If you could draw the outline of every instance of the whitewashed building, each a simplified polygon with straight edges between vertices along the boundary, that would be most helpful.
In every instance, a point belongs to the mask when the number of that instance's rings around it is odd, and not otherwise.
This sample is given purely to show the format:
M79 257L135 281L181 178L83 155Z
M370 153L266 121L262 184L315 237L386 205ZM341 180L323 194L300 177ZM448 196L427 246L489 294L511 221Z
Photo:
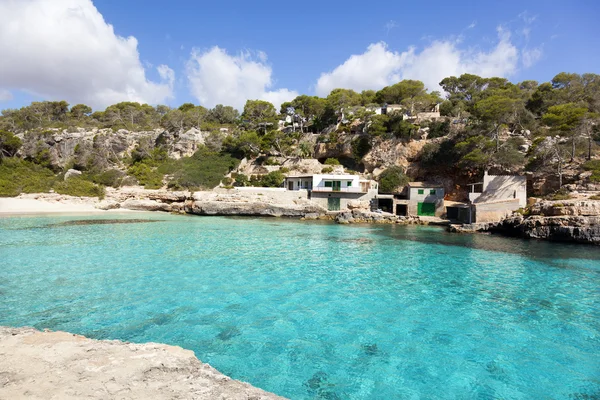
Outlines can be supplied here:
M374 181L362 179L358 175L342 174L312 174L314 175L290 176L285 179L284 186L288 191L294 191L303 190L307 191L308 198L331 211L347 210L349 201L363 201L368 202L377 195L378 184Z

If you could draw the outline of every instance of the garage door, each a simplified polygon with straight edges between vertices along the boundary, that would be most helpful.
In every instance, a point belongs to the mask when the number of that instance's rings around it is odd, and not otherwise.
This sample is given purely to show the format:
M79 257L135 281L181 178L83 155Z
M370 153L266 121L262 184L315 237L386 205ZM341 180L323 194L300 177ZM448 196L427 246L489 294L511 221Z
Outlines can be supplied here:
M420 202L422 203L418 203L418 215L421 216L434 216L435 214L435 203L430 203Z

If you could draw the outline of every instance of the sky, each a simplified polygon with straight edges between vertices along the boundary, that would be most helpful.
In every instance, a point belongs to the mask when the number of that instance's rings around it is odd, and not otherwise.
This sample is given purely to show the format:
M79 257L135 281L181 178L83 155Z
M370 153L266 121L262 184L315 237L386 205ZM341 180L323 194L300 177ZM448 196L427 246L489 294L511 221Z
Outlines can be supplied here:
M241 110L247 99L270 100L276 107L300 94L326 96L332 89L340 87L357 90L378 89L405 79L421 79L429 90L440 90L439 81L445 77L470 72L484 77L501 76L516 82L527 80L548 81L559 72L600 73L600 0L495 1L399 1L377 2L328 0L296 2L272 1L118 0L0 0L0 109L18 108L39 100L66 100L72 105L84 102L98 111L119 101L133 101L177 107L186 101L212 108L217 104L231 105Z

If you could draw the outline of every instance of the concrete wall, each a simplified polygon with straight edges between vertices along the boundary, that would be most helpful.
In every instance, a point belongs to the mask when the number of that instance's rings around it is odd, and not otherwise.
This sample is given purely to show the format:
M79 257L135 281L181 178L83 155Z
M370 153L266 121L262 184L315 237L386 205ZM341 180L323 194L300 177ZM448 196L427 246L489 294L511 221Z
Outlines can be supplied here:
M441 217L445 212L444 199L434 198L434 196L430 196L433 198L422 201L417 201L409 200L408 205L408 214L411 216L418 216L418 203L421 202L431 203L435 203L435 217Z
M351 200L352 202L359 201L367 203L377 195L377 189L372 189L366 193L332 192L311 192L311 201L317 204L326 209L328 208L328 198L340 198L340 210L348 210L348 204Z
M520 199L507 199L485 203L477 203L473 204L474 214L473 222L493 222L498 221L509 215L514 211L520 208Z
M524 176L509 176L489 175L485 172L483 183L483 193L472 201L476 203L486 203L494 201L512 199L518 199L520 207L526 207L527 203L527 192L526 194L527 178Z
M441 188L435 188L431 187L429 188L409 187L408 199L412 202L428 202L432 203L444 198L444 189L440 187ZM430 194L430 190L435 190L435 194ZM419 190L423 190L423 194L418 193Z

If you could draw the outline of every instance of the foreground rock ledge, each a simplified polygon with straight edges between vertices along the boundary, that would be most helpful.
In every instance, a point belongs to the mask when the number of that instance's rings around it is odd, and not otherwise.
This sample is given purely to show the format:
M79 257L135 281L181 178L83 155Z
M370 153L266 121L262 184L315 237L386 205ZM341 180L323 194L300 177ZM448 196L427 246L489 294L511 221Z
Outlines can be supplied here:
M0 399L201 399L279 399L283 398L225 376L207 364L201 363L192 351L173 346L153 343L135 344L116 341L95 340L64 332L41 332L32 328L16 328L0 327Z

